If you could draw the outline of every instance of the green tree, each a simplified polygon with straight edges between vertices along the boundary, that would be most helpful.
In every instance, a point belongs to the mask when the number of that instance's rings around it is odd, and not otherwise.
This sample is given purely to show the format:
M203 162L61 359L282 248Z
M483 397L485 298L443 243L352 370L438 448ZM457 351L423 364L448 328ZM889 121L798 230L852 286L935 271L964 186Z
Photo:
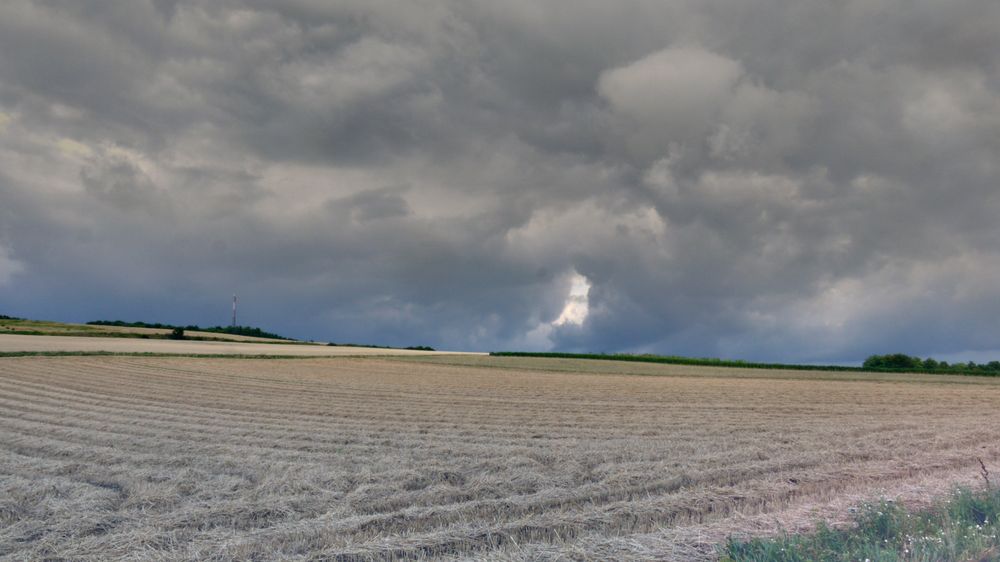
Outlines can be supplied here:
M895 354L881 355L874 355L867 358L863 364L863 368L878 369L922 369L923 363L919 357L912 357L899 353Z

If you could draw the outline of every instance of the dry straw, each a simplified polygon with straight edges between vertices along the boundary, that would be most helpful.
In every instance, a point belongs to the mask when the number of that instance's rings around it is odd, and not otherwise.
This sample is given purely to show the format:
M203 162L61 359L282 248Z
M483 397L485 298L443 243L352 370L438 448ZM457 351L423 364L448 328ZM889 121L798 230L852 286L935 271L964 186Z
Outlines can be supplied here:
M493 358L255 360L142 357L32 357L0 359L0 558L215 560L282 559L386 560L424 558L549 559L712 558L712 545L732 532L768 532L805 527L819 515L844 513L851 502L880 494L920 495L969 471L970 450L983 459L982 479L1000 454L994 435L1000 389L992 380L887 376L873 382L850 375L747 371L656 365L589 364L554 360Z

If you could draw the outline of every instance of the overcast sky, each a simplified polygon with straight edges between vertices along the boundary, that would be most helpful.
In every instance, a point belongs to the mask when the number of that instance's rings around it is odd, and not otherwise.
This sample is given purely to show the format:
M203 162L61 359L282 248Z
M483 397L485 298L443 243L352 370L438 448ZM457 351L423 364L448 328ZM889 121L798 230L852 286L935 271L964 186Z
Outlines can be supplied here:
M650 352L782 361L857 361L872 353L900 351L923 356L987 355L1000 348L1000 7L996 0L504 0L6 0L0 4L0 313L68 321L115 319L210 325L228 323L231 294L240 293L240 322L300 338L472 350L531 349Z

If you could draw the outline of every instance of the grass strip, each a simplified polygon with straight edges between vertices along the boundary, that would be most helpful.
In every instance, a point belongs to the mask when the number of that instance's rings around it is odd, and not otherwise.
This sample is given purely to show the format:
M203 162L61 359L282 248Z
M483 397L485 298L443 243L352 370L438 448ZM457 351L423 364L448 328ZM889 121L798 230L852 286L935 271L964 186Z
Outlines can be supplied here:
M900 505L887 501L863 505L855 515L854 525L846 529L835 529L822 522L813 533L801 535L785 535L774 538L758 538L747 540L731 538L720 549L720 562L790 562L823 561L910 562L923 561L1000 560L1000 490L990 489L975 491L960 487L950 496L921 511L909 512Z
M699 366L781 370L855 372L900 373L951 374L978 376L998 376L998 373L959 369L879 368L871 368L835 365L810 365L771 363L709 358L697 358L643 354L597 354L550 352L521 352L501 351L489 353L491 356L524 357L531 357L623 361Z

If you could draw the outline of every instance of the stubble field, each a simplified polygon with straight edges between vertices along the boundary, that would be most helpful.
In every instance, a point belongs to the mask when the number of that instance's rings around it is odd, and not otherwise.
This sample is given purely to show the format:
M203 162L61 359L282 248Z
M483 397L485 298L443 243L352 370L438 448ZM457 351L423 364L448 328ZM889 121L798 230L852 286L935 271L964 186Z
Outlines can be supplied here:
M992 467L1000 456L1000 388L992 378L781 372L547 359L434 356L385 358L232 359L177 357L0 357L0 558L219 560L294 559L378 560L423 558L516 559L712 559L714 544L731 533L764 533L806 526L818 517L845 518L849 507L862 499L886 496L914 502L978 475L977 457Z

